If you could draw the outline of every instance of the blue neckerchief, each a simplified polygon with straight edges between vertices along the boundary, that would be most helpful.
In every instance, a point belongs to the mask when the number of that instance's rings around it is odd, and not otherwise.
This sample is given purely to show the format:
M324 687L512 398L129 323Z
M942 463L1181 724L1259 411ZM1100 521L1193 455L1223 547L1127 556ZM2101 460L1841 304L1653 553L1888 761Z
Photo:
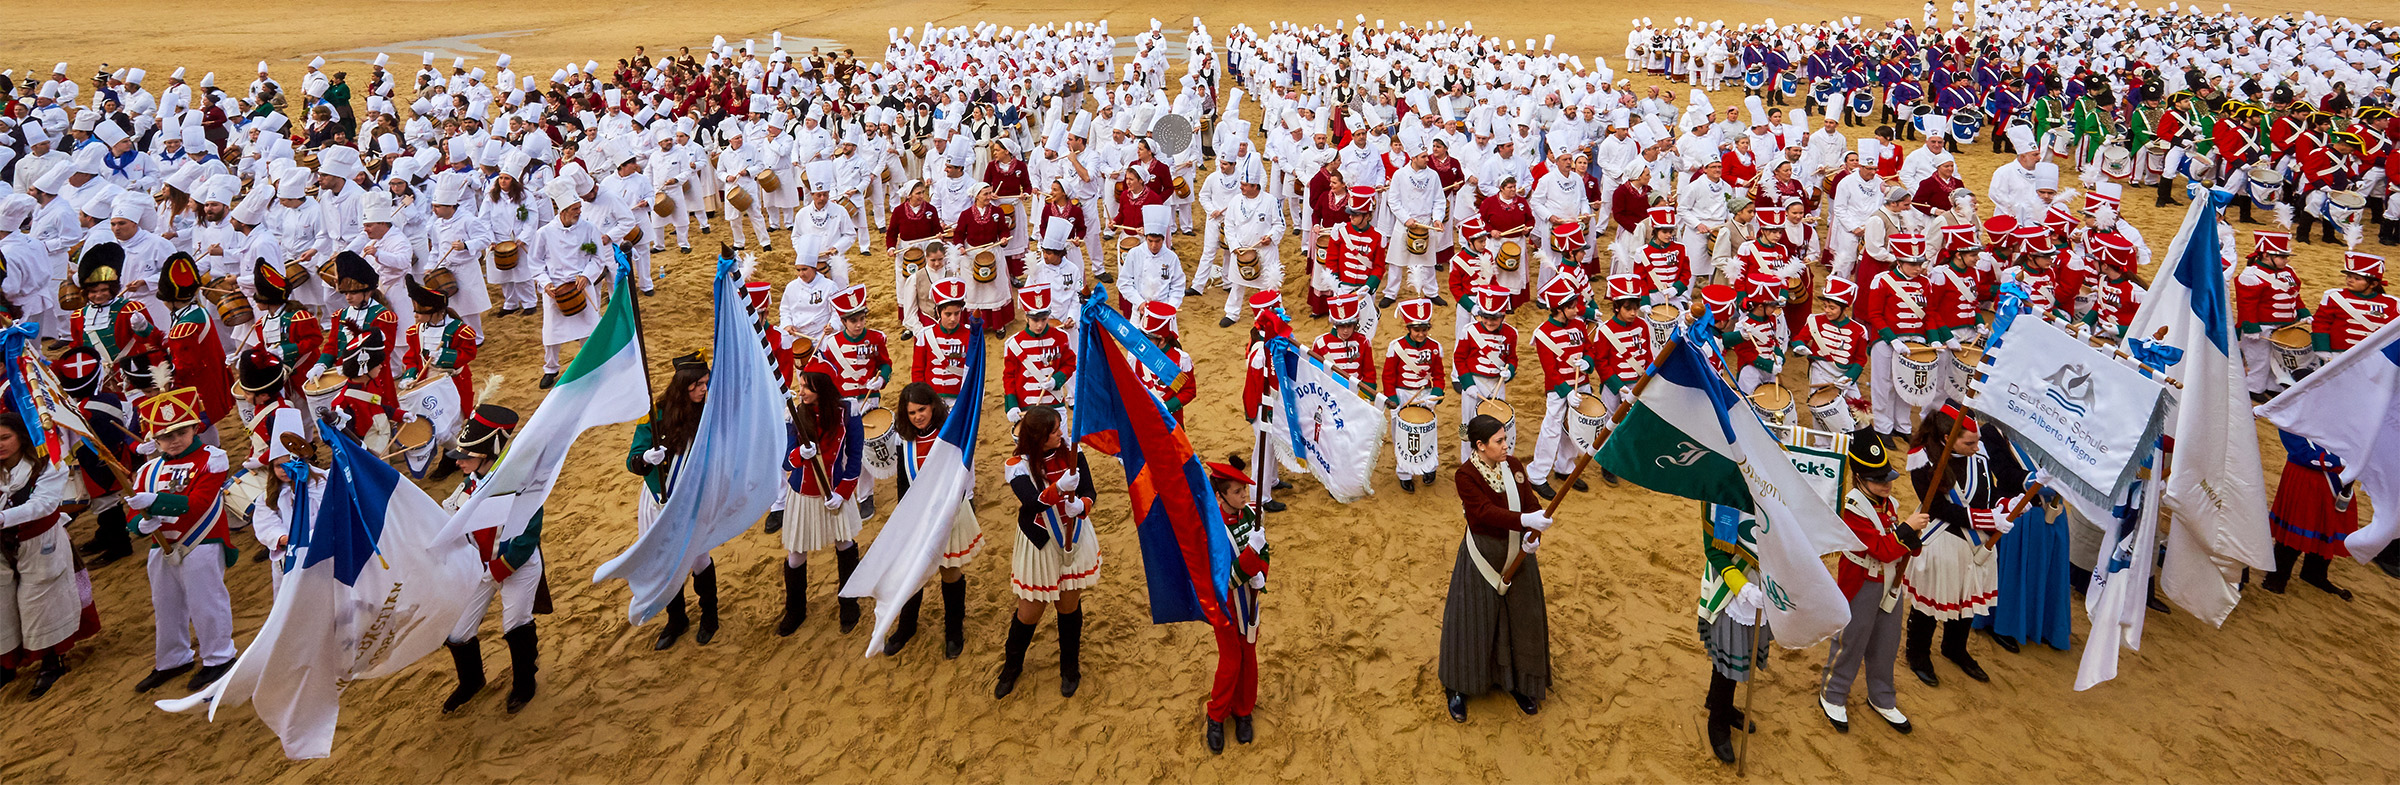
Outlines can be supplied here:
M103 162L111 171L120 176L131 180L132 176L127 170L137 155L139 151L129 150L121 155L112 153L103 155Z

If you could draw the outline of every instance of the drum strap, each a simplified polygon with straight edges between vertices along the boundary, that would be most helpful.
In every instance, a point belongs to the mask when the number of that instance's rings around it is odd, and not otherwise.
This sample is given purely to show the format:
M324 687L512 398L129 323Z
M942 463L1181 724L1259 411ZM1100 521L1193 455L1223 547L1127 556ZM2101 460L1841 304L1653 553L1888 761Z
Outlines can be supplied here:
M2370 315L2360 309L2359 305L2349 297L2337 296L2324 298L2328 301L2340 307L2352 321L2361 324L2375 324Z

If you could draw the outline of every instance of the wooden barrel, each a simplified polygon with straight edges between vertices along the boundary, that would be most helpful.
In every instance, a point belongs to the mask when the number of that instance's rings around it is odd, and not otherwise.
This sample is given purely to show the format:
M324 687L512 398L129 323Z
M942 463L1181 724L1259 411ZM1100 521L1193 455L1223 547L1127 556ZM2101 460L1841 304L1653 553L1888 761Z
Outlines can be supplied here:
M769 192L780 191L781 187L780 177L772 170L762 172L755 178L761 189Z
M221 324L227 327L237 327L249 324L254 318L252 306L248 299L238 292L232 292L221 295L214 305Z
M567 281L551 287L549 293L560 316L577 316L586 308L586 298L584 288L573 281Z
M652 202L652 212L657 216L663 218L672 217L675 211L674 200L664 191L655 193Z
M438 268L424 276L423 284L426 289L439 293L445 296L455 296L459 290L459 286L456 275L450 268Z
M492 245L493 259L493 268L500 270L513 270L518 266L521 249L521 242L514 240L508 240Z

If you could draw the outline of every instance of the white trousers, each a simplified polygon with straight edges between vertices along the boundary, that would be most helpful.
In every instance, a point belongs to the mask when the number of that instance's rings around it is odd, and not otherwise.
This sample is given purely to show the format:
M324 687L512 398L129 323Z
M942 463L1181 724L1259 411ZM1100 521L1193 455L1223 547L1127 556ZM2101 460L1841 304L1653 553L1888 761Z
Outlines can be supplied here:
M1896 365L1892 346L1887 342L1876 342L1871 350L1868 370L1870 401L1873 428L1878 432L1907 435L1913 431L1913 410L1898 397L1895 381Z
M2285 386L2275 375L2275 353L2267 334L2263 331L2257 334L2241 336L2237 342L2237 347L2244 370L2247 391L2251 393L2274 392Z
M1583 450L1566 434L1570 417L1575 411L1567 396L1544 393L1544 409L1533 454L1526 468L1535 482L1546 482L1557 469L1570 466L1583 455Z
M1221 250L1221 221L1206 218L1203 222L1202 241L1199 259L1190 278L1190 286L1196 290L1204 291L1213 283L1226 277L1219 261Z
M478 573L481 580L475 596L448 637L448 642L457 643L475 639L492 601L496 596L501 606L501 631L505 633L532 621L533 608L544 569L542 556L538 550L525 564L502 581L494 581L488 569Z
M199 663L208 667L231 661L238 653L231 639L232 621L229 592L224 584L224 547L216 543L205 543L192 548L178 564L163 547L150 549L147 564L155 621L154 668L162 670L193 663L196 633Z

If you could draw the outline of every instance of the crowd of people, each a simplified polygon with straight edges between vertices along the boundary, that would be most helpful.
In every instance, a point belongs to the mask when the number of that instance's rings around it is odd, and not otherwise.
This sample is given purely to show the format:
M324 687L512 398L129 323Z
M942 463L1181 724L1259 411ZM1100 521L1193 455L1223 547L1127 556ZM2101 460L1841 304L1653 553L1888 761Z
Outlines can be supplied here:
M722 255L791 249L793 279L744 285L793 406L788 493L765 525L784 545L782 636L807 623L808 557L828 548L846 581L866 527L911 481L961 392L975 326L1002 337L1000 406L1014 436L1004 475L1018 506L1008 589L1017 598L994 694L1013 692L1041 617L1055 609L1062 695L1079 688L1083 593L1100 582L1092 473L1068 438L1084 300L1102 287L1185 374L1141 374L1171 414L1200 396L1183 311L1222 289L1216 329L1251 328L1241 408L1256 423L1279 404L1261 345L1272 322L1325 321L1310 351L1389 412L1394 474L1407 494L1440 482L1443 417L1457 418L1455 480L1467 523L1443 616L1440 675L1450 717L1493 690L1534 714L1552 682L1537 549L1548 499L1589 486L1578 471L1674 329L1691 322L1724 345L1723 374L1775 425L1851 435L1844 517L1868 548L1839 563L1854 620L1833 646L1820 696L1827 721L1847 733L1849 685L1864 670L1870 708L1903 734L1892 664L1936 685L1932 645L1967 679L1989 680L1966 646L1979 623L2001 647L2069 645L2068 572L2091 565L2055 498L2026 499L2026 466L1968 407L1966 385L2002 283L2029 292L2031 311L2101 345L2124 341L2155 249L2121 214L2128 185L2168 207L2214 186L2235 194L2219 226L2251 391L2263 400L2400 314L2373 246L2400 244L2400 202L2392 201L2395 31L2320 16L2006 0L1877 25L1637 21L1616 67L1534 40L1487 37L1469 23L1344 20L1112 34L1108 23L892 29L880 60L753 39L528 73L425 53L413 75L379 54L357 80L318 57L297 74L264 61L246 88L205 75L117 67L78 82L69 63L6 84L0 119L0 295L92 428L67 460L45 459L18 412L0 412L6 555L0 667L34 667L33 698L66 674L66 652L98 627L91 574L145 541L158 647L139 691L217 679L236 656L226 573L243 526L280 566L306 484L323 484L322 429L337 429L468 497L505 453L518 413L477 401L474 361L491 319L539 319L546 390L620 284L654 294L664 259L723 227ZM1279 446L1208 466L1241 558L1203 733L1211 751L1252 739L1267 516L1304 468ZM1752 727L1732 699L1763 639L1756 557L1742 540L1709 537L1697 610L1712 672L1706 700L1711 751L1730 763L1732 731ZM2281 593L2290 575L2347 599L2326 572L2357 516L2333 455L2294 439L2273 518L2280 568L2261 585ZM708 399L709 363L681 357L627 454L645 523L662 507ZM534 699L542 557L539 526L506 541L478 534L514 666L509 712ZM967 649L965 567L990 544L965 506L939 564L945 657ZM670 605L654 646L710 642L720 626L713 565ZM450 638L460 677L444 711L462 709L485 686L476 612ZM2289 265L2293 240L2344 247L2341 285L2310 292ZM846 417L876 413L879 467L842 471ZM1979 190L1961 180L1955 156L1982 138L2007 160ZM920 591L884 648L900 654L916 634ZM1905 467L1924 510L1905 516L1891 486ZM411 405L423 395L457 402L446 422ZM220 445L216 425L231 415L246 438ZM859 600L841 598L841 631L861 620Z

